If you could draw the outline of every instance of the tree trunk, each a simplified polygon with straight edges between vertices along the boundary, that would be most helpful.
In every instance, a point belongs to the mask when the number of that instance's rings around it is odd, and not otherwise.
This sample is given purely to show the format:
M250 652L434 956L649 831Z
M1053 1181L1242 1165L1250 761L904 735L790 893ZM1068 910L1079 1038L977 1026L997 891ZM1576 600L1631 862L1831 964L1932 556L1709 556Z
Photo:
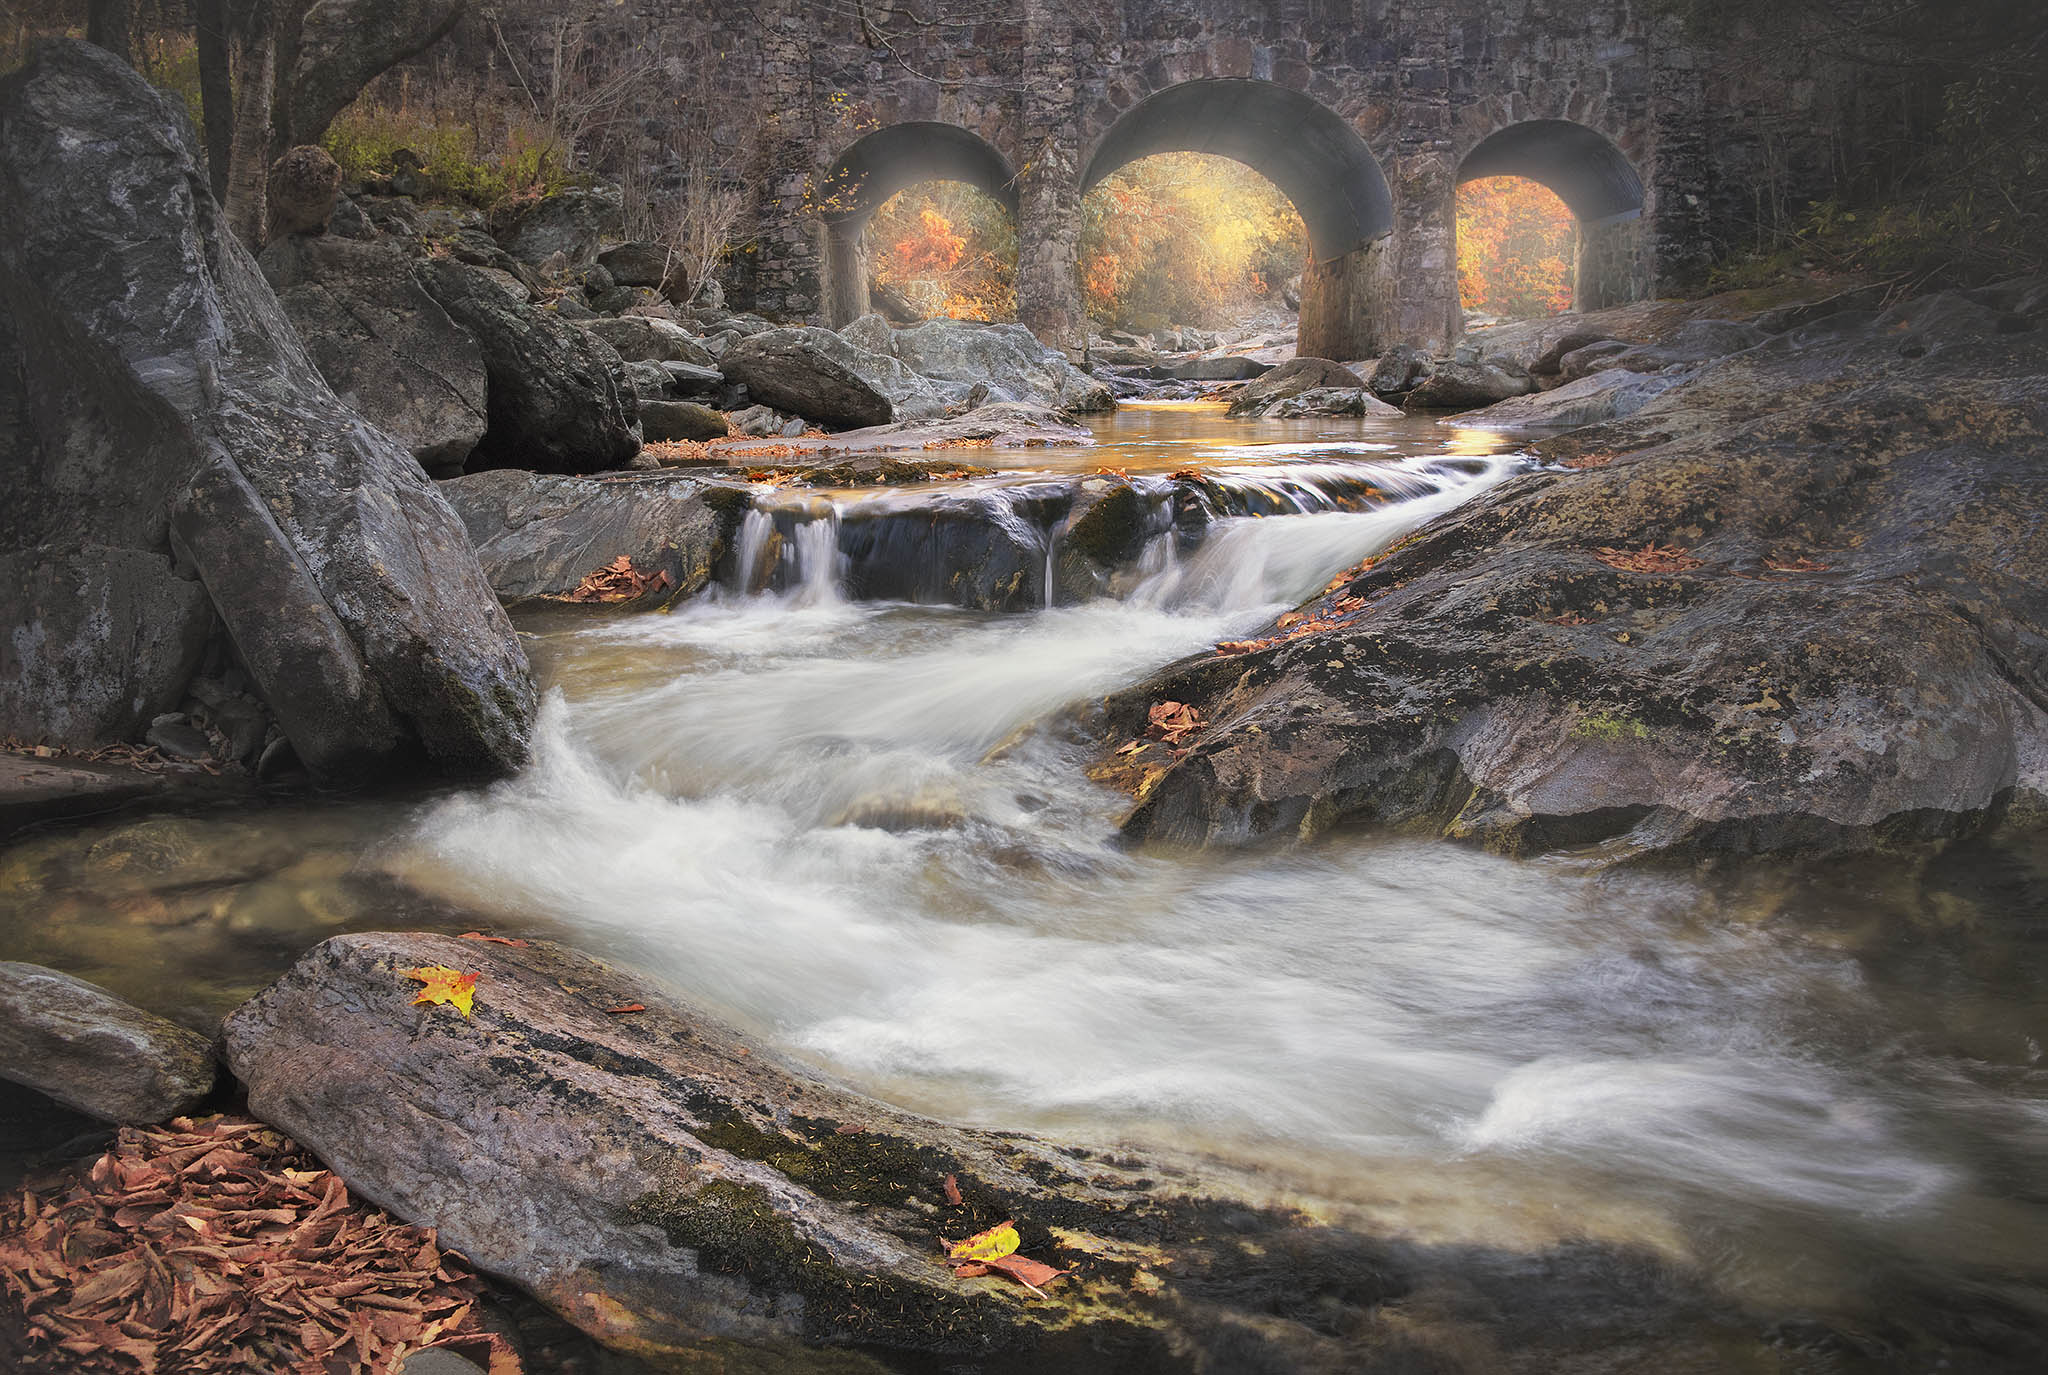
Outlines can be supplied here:
M131 47L130 0L88 0L87 27L87 41L111 52L132 66L133 58Z
M229 227L252 252L261 250L266 216L266 192L271 150L272 110L276 70L276 40L268 13L259 12L237 41L238 97L234 111L232 144L227 179L225 210Z
M204 133L210 185L216 202L226 202L235 126L226 7L224 0L195 0L196 33Z

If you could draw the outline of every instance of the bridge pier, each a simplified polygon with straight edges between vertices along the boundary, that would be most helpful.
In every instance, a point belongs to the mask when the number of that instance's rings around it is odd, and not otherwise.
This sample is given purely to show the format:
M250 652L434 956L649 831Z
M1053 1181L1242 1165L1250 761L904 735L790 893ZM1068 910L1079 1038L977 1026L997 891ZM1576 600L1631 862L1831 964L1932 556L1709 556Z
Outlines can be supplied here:
M1382 239L1324 263L1312 261L1303 272L1297 355L1352 362L1376 357L1390 340L1387 334L1396 289L1390 241Z
M823 225L823 257L821 293L824 303L824 319L826 327L839 330L871 310L870 281L870 263L865 220L834 220Z
M1597 222L1579 221L1574 276L1573 309L1582 312L1600 310L1647 298L1653 287L1647 225L1640 215Z

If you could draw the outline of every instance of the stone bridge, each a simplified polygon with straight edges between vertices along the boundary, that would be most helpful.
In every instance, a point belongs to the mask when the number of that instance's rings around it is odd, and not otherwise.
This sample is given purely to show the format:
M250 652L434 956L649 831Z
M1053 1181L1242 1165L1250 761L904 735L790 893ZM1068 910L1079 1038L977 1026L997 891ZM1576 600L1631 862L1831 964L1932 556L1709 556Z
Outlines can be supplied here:
M1307 228L1313 261L1304 279L1300 349L1304 354L1363 359L1396 342L1443 350L1460 334L1455 241L1456 187L1479 176L1525 175L1555 190L1578 219L1576 302L1587 309L1636 299L1691 280L1717 245L1739 233L1760 175L1822 191L1841 150L1829 142L1849 93L1786 51L1771 70L1721 68L1650 0L766 0L760 4L617 0L613 22L620 43L656 35L668 53L715 78L721 112L710 137L752 147L753 232L735 275L739 298L768 314L842 325L868 309L867 222L893 192L932 178L966 181L997 197L1017 216L1019 316L1050 343L1078 348L1085 331L1076 266L1084 193L1131 160L1173 150L1222 154L1258 170L1293 200Z

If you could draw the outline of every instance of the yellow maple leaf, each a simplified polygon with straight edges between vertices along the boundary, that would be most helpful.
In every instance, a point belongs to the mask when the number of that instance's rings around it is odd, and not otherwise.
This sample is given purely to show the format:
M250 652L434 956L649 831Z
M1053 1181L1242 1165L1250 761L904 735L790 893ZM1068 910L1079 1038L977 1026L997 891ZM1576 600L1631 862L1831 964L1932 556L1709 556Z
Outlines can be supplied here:
M453 1005L466 1017L470 1016L475 987L480 977L479 973L463 973L447 966L435 965L400 971L404 976L421 982L426 985L413 1001L415 1005L446 1002Z
M948 1255L953 1261L984 1262L1000 1259L1016 1251L1021 1243L1013 1222L1005 1221L996 1226L958 1243L949 1244Z

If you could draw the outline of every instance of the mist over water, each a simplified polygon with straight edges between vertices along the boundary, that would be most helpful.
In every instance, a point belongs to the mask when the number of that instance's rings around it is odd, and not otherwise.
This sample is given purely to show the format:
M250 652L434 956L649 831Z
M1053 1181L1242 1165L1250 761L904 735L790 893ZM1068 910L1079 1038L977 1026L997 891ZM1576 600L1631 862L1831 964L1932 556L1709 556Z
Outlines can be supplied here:
M1683 1255L1753 1296L1807 1290L1846 1303L1880 1255L1925 1254L1950 1219L1970 1217L1976 1255L2019 1257L2045 1218L1982 1177L1988 1132L2011 1162L2048 1158L2048 1119L1902 1029L1857 957L1778 923L1702 922L1700 885L1684 875L1603 875L1566 860L1514 862L1434 842L1351 836L1304 848L1167 856L1123 848L1114 830L1124 800L1087 782L1072 749L1034 723L1222 639L1250 633L1349 566L1512 471L1508 459L1473 464L1448 482L1431 457L1359 456L1399 478L1429 470L1426 494L1375 511L1227 521L1191 552L1160 551L1128 597L1013 616L846 602L815 578L775 595L721 594L663 617L540 625L530 648L552 684L534 768L514 782L438 805L409 838L400 871L423 888L559 924L853 1086L949 1119L1203 1150L1342 1202L1410 1198L1381 1218L1415 1234L1498 1241L1540 1212L1556 1238L1595 1228Z

